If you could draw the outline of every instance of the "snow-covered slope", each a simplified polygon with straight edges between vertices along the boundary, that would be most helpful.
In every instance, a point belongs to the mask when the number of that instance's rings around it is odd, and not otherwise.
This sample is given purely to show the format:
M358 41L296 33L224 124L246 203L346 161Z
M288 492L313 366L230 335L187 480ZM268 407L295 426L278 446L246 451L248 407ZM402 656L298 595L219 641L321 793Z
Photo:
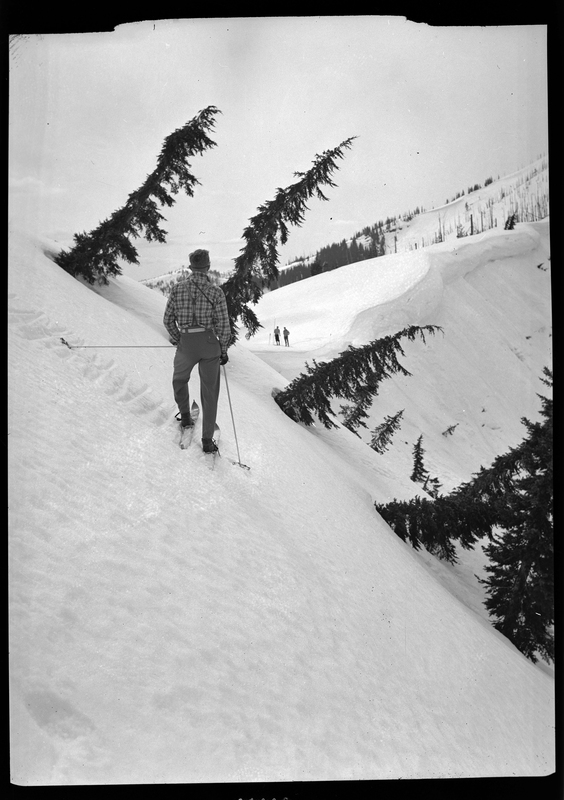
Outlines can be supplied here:
M518 222L537 222L549 217L549 182L548 157L542 156L532 163L508 175L494 179L490 177L483 185L477 184L445 204L426 211L409 212L387 218L386 223L373 223L372 229L378 228L378 238L383 235L385 239L385 252L389 254L421 249L440 242L450 241L496 229L501 231L513 215ZM349 247L353 241L360 247L371 249L372 237L365 233L360 233L347 240ZM315 259L315 255L309 255L301 263L311 265ZM281 269L293 266L301 262L291 262Z
M548 221L518 225L514 231L489 231L483 234L360 262L292 284L263 296L256 309L264 328L252 339L241 342L289 379L303 371L305 361L328 360L351 345L358 346L411 325L439 325L444 332L405 346L404 366L412 373L411 377L397 377L383 382L362 438L369 442L370 432L388 416L404 409L401 431L396 434L395 445L379 459L398 475L411 471L413 443L423 433L430 471L449 489L463 481L523 438L522 417L538 418L542 368L551 364L551 295ZM272 331L276 324L290 329L290 348L274 346ZM446 438L442 433L455 424L455 432ZM395 496L402 496L398 485Z
M12 781L23 784L100 784L541 775L554 770L553 681L448 589L438 572L395 536L374 510L373 501L416 493L409 477L346 430L306 429L291 422L272 401L271 390L286 380L242 343L231 349L227 369L242 461L252 467L248 472L228 462L237 455L225 390L219 408L223 455L212 472L197 445L184 452L177 447L171 386L172 348L160 323L166 299L124 276L97 290L71 278L44 255L46 245L12 233L9 278L10 640ZM412 293L433 269L444 282L440 268L416 257L384 300ZM445 330L444 370L451 366L450 331ZM488 359L489 341L476 341L476 358ZM536 233L517 231L514 236L541 246ZM476 369L466 372L466 391L473 391ZM352 324L342 316L339 329L343 342ZM443 303L450 302L449 288L465 279L444 284ZM531 281L546 277L534 266ZM444 406L449 423L458 412ZM514 416L524 413L515 398Z
M386 240L390 250L402 251L423 248L439 241L451 242L462 234L462 238L491 230L503 231L506 222L514 214L519 222L535 222L547 218L549 213L549 183L548 158L542 157L531 164L509 175L499 178L439 207L415 216L408 222L401 221L398 228Z

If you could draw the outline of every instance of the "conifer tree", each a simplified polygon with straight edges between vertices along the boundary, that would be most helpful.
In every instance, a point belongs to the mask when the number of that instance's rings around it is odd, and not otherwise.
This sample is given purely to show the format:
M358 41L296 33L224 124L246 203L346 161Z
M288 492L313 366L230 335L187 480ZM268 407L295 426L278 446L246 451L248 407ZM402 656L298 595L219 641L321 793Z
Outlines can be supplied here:
M293 266L285 268L279 274L279 278L271 283L269 287L271 291L301 280L310 276L310 270L309 266L302 262L299 262Z
M446 436L451 435L453 434L456 428L459 424L460 423L456 423L446 428L446 430L442 432L442 435L446 437Z
M367 428L367 424L363 421L368 418L368 408L371 406L373 398L377 393L379 381L379 376L375 373L367 375L365 384L358 389L351 397L354 405L342 405L340 409L343 415L343 425L358 436L357 428L360 426Z
M517 214L513 212L508 218L505 223L504 228L506 230L514 230L517 219Z
M553 401L539 395L542 403L541 415L545 418L545 423L532 423L524 417L522 421L529 434L521 448L519 471L515 477L510 501L500 515L500 526L506 529L504 533L494 535L484 551L492 563L484 568L490 577L479 581L487 586L486 608L495 619L494 626L533 662L537 660L537 653L548 662L554 660L554 567L553 544L553 470L552 453L553 431ZM551 387L552 374L545 370L548 380L542 381Z
M391 441L393 435L400 426L400 422L403 415L404 409L391 416L385 417L384 422L375 428L373 432L370 447L380 454L384 453Z
M410 478L413 482L422 483L428 475L423 463L423 456L425 452L423 449L422 444L423 435L421 434L413 448L413 469Z
M440 490L442 485L437 477L431 477L428 472L422 484L423 490L433 498L438 498Z
M252 217L243 233L245 244L235 262L234 270L222 287L226 297L234 342L238 335L237 323L239 319L247 330L246 337L250 338L262 327L250 305L256 305L263 293L263 287L278 279L278 245L287 243L290 225L301 226L308 208L307 201L314 197L323 200L329 199L323 194L321 186L336 187L331 177L338 167L337 160L344 158L344 151L350 148L355 137L351 137L335 148L315 156L313 165L308 172L296 172L297 181L284 189L277 189L274 199L260 206L256 215Z
M420 498L375 505L376 509L398 536L416 548L422 546L453 563L457 561L454 544L458 542L464 549L472 548L479 539L486 537L491 541L483 548L491 563L485 569L491 576L480 580L487 588L488 598L485 603L497 629L505 635L533 662L538 655L549 661L554 659L553 625L554 621L553 495L553 402L541 395L543 422L533 423L523 417L527 435L521 444L495 459L490 469L481 468L471 481L458 487L447 496L440 496L433 500ZM543 383L552 387L552 372L545 367Z
M437 498L441 485L437 477L431 477L423 462L424 451L422 445L423 436L421 434L413 448L414 462L411 480L415 482L421 483L424 491L431 496Z
M190 165L188 159L216 145L206 133L215 125L214 117L220 111L213 106L208 106L182 127L176 130L165 139L155 169L146 179L142 186L130 194L124 206L115 212L89 233L74 234L74 245L70 251L62 251L54 258L57 264L74 276L82 276L90 283L108 284L108 277L122 274L119 259L132 263L138 264L137 250L130 241L142 235L149 241L166 242L166 233L160 225L164 217L158 210L157 204L170 207L176 202L172 196L182 190L191 198L194 193L194 188L199 182L189 170Z
M417 550L423 546L426 550L441 559L451 563L457 563L456 548L448 523L449 519L449 513L452 509L448 498L440 498L440 503L417 496L407 503L395 500L383 505L375 504L376 509L398 537L410 543L413 548ZM439 507L441 513L437 513Z
M283 411L295 421L310 425L314 423L314 413L326 428L337 427L331 418L334 414L330 405L330 397L336 397L356 401L362 412L377 393L380 382L394 374L411 375L398 361L398 354L405 355L401 345L403 337L413 342L419 336L425 343L425 333L435 334L441 327L429 325L421 326L410 326L395 334L371 342L361 347L350 346L331 361L318 363L313 359L313 368L306 362L306 372L299 375L284 390L277 393L275 399ZM367 386L371 388L367 396L362 394Z

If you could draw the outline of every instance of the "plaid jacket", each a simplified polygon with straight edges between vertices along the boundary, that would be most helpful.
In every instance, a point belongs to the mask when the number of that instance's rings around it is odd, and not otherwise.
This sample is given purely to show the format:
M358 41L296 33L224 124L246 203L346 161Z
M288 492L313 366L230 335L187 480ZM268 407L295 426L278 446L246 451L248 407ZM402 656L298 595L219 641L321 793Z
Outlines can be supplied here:
M231 331L225 295L220 287L211 283L205 274L193 273L189 278L174 285L169 296L165 310L163 322L170 336L171 342L176 345L180 342L180 329L191 326L195 324L206 328L212 328L218 337L221 347L222 353L226 352L231 339Z

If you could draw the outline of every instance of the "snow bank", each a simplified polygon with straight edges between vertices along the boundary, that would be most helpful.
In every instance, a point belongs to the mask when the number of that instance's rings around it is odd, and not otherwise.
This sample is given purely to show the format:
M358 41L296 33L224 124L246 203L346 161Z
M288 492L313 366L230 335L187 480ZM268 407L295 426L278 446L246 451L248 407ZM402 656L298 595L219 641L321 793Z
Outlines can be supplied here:
M290 328L293 352L333 357L351 344L357 346L379 336L394 333L407 324L419 324L441 305L445 284L464 278L466 274L493 262L532 254L544 245L534 225L528 225L512 231L489 231L481 235L430 246L426 248L365 260L294 283L264 295L257 305L257 313L263 329L247 343L248 348L258 353L273 346L272 332L276 324ZM548 236L546 223L538 226Z
M413 443L423 433L430 466L447 489L470 478L473 473L523 438L522 417L538 418L541 369L551 364L551 290L549 264L548 222L517 226L515 231L495 231L428 247L423 251L406 252L361 262L293 284L265 295L258 304L257 314L264 327L253 339L241 342L289 379L303 371L305 360L328 360L347 348L399 331L409 325L439 325L445 332L423 342L405 343L405 357L399 358L412 375L383 381L365 430L359 430L366 442L370 432L388 416L405 409L401 431L391 452L381 459L398 475L410 472ZM267 340L275 320L290 329L290 348L276 347ZM446 440L442 433L456 424L456 435Z

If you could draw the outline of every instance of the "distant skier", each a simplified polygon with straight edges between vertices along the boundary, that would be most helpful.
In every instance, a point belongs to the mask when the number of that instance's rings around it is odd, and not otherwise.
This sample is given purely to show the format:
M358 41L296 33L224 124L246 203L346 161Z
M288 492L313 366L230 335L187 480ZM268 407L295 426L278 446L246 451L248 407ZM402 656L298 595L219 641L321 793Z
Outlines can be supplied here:
M276 326L276 328L274 330L275 344L279 346L280 344L280 330L278 326Z
M283 333L285 346L289 347L289 334L290 334L289 330L285 327L284 326Z
M218 448L213 439L220 385L220 366L228 362L227 349L231 339L231 331L225 295L220 287L212 284L207 274L210 268L209 251L198 249L189 255L191 275L173 286L165 309L163 322L170 336L171 343L177 346L174 362L172 382L175 400L178 406L183 427L189 427L193 424L190 414L190 404L188 383L193 367L198 363L199 369L202 411L202 447L205 453L215 453Z

